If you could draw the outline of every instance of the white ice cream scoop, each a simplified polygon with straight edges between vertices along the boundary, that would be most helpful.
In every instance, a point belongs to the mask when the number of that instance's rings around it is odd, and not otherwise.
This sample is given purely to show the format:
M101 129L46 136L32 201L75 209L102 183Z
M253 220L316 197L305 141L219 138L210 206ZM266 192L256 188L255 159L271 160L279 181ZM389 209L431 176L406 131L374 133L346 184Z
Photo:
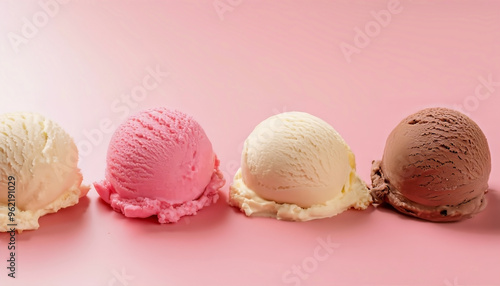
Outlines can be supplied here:
M20 231L39 228L38 220L41 216L78 203L80 197L85 196L90 187L82 186L82 174L77 166L78 156L78 150L72 138L56 123L38 114L20 112L0 115L0 231L7 231L11 228L7 224L17 224L16 229Z
M273 116L260 123L246 139L242 152L241 167L236 174L230 190L230 204L238 207L248 215L274 217L287 220L309 220L334 216L352 207L364 210L372 201L365 183L360 179L355 170L355 158L349 147L335 129L324 121L307 113L299 112L288 112Z

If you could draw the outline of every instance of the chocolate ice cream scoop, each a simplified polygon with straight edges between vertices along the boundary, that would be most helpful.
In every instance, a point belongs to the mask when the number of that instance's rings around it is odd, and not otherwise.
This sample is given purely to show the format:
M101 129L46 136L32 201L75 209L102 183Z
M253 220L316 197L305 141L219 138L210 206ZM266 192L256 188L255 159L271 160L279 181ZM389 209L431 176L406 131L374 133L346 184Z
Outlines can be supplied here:
M477 124L468 117L457 111L443 108L427 108L407 117L392 131L387 140L382 161L373 161L372 172L372 188L371 193L376 203L387 202L401 212L405 214L432 221L455 221L471 217L484 209L486 205L486 196L489 176L491 169L491 159L487 139Z

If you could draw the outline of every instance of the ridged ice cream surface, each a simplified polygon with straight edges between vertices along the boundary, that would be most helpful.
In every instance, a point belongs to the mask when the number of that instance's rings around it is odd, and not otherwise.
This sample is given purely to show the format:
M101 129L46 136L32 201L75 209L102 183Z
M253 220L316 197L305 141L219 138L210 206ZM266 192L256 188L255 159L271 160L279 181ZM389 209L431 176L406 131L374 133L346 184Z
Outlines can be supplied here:
M388 200L387 194L391 192L392 204L407 205L407 213L429 220L442 221L457 220L468 217L482 210L487 205L484 196L488 188L488 181L491 169L491 159L487 139L477 124L468 117L455 110L441 108L428 108L420 111L407 117L392 131L387 140L382 161L374 163L374 196L381 201Z
M59 125L39 114L18 112L0 115L0 231L6 231L8 222L8 187L14 185L10 182L15 181L15 198L17 229L22 230L35 229L39 227L38 221L39 217L77 203L80 197L85 195L89 188L81 185L83 176L77 166L78 158L78 151L72 138Z
M160 222L176 222L182 215L195 214L197 210L216 201L218 197L217 190L225 183L218 169L218 161L212 149L212 145L201 126L190 116L182 112L163 108L154 108L140 113L131 117L118 127L112 138L108 148L107 159L106 178L103 182L94 184L101 197L115 209L130 217L145 217L157 214Z
M208 184L212 175L215 158L211 144L204 132L196 121L182 113L173 112L169 113L151 112L129 120L116 131L110 145L107 157L107 178L115 186L115 190L124 198L133 198L145 195L174 203L181 203L197 198ZM147 190L143 189L147 186Z
M236 175L230 193L230 203L241 208L248 215L269 216L287 220L307 220L332 216L341 212L351 207L364 208L370 203L370 196L365 185L355 172L355 158L349 147L338 133L326 122L305 112L288 112L273 116L258 124L245 141L241 159L241 166Z

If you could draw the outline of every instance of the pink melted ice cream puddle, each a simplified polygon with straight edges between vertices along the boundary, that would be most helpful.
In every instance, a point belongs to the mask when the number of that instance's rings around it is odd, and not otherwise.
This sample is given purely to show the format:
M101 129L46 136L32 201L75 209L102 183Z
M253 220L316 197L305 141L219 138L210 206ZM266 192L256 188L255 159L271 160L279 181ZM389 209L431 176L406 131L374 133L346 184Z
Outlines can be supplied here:
M169 110L165 108L154 108L140 113L131 117L118 127L111 140L107 154L107 166L104 180L93 185L102 199L109 204L115 211L123 213L127 217L137 217L142 218L157 215L159 223L166 223L177 222L182 216L194 215L202 208L216 202L219 196L218 191L225 183L223 176L219 169L219 161L212 149L212 145L201 126L190 116L178 111Z

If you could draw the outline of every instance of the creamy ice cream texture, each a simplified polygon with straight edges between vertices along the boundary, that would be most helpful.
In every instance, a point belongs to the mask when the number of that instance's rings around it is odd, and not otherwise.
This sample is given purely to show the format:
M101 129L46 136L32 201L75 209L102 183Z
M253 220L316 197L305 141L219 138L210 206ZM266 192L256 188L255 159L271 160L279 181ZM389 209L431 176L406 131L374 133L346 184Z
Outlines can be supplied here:
M78 156L78 151L72 138L56 123L38 114L30 113L9 113L0 115L0 231L8 231L12 223L17 224L16 229L20 231L35 229L39 227L38 219L45 214L56 212L60 209L77 204L80 198L88 193L89 187L81 185L83 176L77 166ZM12 203L15 203L15 223L9 220L9 207L13 207ZM9 187L12 192L9 200Z
M241 160L241 168L237 171L230 189L229 203L240 208L248 216L265 216L284 220L301 221L330 217L340 213L350 208L366 209L372 201L366 185L357 174L355 168L355 156L341 136L326 122L307 113L299 112L286 112L268 118L255 127L244 143Z
M174 111L163 108L154 108L140 113L131 117L118 127L111 140L108 150L105 180L94 185L101 198L112 206L112 208L128 217L146 217L157 215L159 223L177 222L182 216L195 214L202 208L216 202L219 196L218 190L224 185L225 181L219 169L219 162L213 150L212 145L201 126L190 116L178 111Z
M372 193L375 201L379 203L387 202L403 213L409 215L432 221L454 221L470 217L484 209L486 205L486 195L488 188L488 181L491 169L491 159L487 139L477 124L460 112L443 108L431 108L422 110L403 119L396 128L392 131L387 140L382 161L374 161L372 171Z

